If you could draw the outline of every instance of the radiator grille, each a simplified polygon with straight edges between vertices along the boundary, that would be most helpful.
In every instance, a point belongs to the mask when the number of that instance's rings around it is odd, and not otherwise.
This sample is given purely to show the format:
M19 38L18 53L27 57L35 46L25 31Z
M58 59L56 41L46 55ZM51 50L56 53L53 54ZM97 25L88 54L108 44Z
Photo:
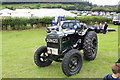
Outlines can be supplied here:
M59 44L57 43L47 43L47 47L55 48L59 48Z

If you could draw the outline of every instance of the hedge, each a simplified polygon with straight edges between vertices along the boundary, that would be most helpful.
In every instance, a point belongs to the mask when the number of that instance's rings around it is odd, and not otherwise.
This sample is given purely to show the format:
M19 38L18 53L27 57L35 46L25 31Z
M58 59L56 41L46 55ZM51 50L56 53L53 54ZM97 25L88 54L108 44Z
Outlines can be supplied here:
M5 30L11 29L12 30L20 30L32 28L37 28L41 26L47 27L45 26L50 25L51 25L52 21L52 17L36 18L21 18L17 17L13 18L12 17L8 17L6 18L2 18L2 29Z
M35 18L21 18L15 17L17 18L8 17L6 18L2 18L2 29L5 30L20 30L32 28L38 28L42 26L43 28L43 26L46 27L51 26L52 21L53 17L49 17L37 18L33 17ZM91 24L91 25L95 23L95 22L102 23L106 22L110 23L112 20L113 19L103 17L93 16L83 16L81 17L77 17L77 21L78 20L81 22L83 22L87 24ZM66 20L73 20L76 18L72 17L66 16Z
M102 23L106 22L111 23L112 19L110 18L103 17L97 16L80 16L82 17L77 17L77 20L84 23L92 25L96 23L94 22ZM76 18L67 16L66 19L67 20L74 20Z

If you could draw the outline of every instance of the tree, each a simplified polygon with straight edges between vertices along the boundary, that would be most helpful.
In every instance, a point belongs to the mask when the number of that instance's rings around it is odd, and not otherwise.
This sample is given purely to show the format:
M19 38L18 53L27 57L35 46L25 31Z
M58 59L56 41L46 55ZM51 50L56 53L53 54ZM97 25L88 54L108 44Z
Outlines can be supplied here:
M95 7L97 8L92 8L91 12L92 11L107 11L107 9L103 7Z
M118 11L116 12L120 13L120 2L119 0L118 7Z

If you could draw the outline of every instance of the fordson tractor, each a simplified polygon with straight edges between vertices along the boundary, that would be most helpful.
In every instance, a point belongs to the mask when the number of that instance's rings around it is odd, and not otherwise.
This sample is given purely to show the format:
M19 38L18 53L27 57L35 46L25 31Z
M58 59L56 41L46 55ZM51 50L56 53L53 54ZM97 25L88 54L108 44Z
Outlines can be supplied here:
M96 32L91 28L88 26L80 25L80 22L75 20L64 20L66 21L61 21L61 25L57 28L61 27L61 31L60 29L56 30L54 30L50 32L46 35L46 40L45 38L46 44L46 46L42 46L36 50L35 54L34 55L34 62L37 66L41 67L45 67L51 65L52 62L54 61L58 62L62 62L62 69L63 73L67 76L71 76L75 74L79 73L80 69L81 70L83 62L83 59L90 61L95 59L97 54L98 45L98 41ZM82 50L83 50L83 55L82 57L82 53L79 51Z

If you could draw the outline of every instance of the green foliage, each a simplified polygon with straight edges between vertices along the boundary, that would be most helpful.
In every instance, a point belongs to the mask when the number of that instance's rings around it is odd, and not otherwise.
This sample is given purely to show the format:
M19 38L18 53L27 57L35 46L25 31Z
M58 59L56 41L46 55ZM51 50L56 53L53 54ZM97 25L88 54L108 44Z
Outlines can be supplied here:
M67 10L76 10L76 7L74 6L70 6L63 9Z
M17 9L13 6L9 7L4 7L10 9L11 10L13 10Z
M21 30L31 28L26 25L30 25L32 29L34 26L35 24L35 27L40 27L40 23L41 24L43 24L41 26L45 26L46 28L46 24L51 24L52 22L52 17L48 17L38 18L17 18L19 17L13 18L10 17L6 18L2 18L2 29L4 30L8 30L9 27L11 30Z
M41 17L41 22L47 24L51 24L52 23L52 19L54 18L50 17L43 17L42 19Z
M91 11L105 11L107 10L103 7L95 7L94 9L93 7Z
M50 4L44 7L42 8L60 8L64 7L60 4L52 5Z
M74 17L66 16L66 20L74 20L75 18Z
M9 26L12 30L17 30L26 29L26 27L22 27L22 26L26 26L27 24L27 18L13 18L7 17L9 18L2 18L2 25L3 29L7 30Z
M80 11L84 11L91 10L92 6L89 2L88 4L83 3L81 4L77 4L75 5L76 9L76 10Z
M99 11L112 12L117 12L117 7L94 7L96 8L92 8L91 11Z
M77 20L81 22L83 22L87 24L94 24L95 22L102 23L106 22L111 23L112 19L110 18L103 17L95 16L80 16L82 17L77 17ZM66 17L67 20L74 20L76 18L72 17Z
M11 8L18 9L34 9L47 8L65 8L71 6L75 6L72 4L62 4L58 3L60 4L55 3L57 4L53 3L39 3L35 4L16 4L6 5L2 5L2 7L0 7L0 9L5 9L6 8L13 9Z
M119 1L118 7L117 11L118 10L117 12L120 13L120 3Z

